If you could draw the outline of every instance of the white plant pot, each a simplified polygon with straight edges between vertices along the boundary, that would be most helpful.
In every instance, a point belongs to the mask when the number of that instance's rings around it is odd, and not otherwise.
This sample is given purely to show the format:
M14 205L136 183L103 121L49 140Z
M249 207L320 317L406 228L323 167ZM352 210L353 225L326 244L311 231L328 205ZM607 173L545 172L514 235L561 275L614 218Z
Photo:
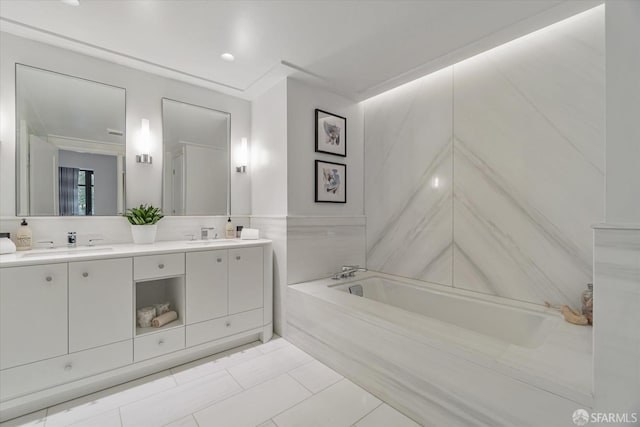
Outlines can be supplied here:
M157 224L149 225L135 225L131 224L131 228L133 240L135 244L149 244L154 243L156 235L157 229Z

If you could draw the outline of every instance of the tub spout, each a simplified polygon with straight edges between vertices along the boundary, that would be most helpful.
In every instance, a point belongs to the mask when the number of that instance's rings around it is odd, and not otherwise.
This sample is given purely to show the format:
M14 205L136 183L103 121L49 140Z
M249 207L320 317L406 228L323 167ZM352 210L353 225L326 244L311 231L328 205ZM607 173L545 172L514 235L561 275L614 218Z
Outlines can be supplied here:
M362 271L363 272L368 270L366 268L362 268L356 265L357 266L343 266L341 271L337 273L335 273L332 277L332 279L336 280L343 279L351 277L354 277L356 272Z

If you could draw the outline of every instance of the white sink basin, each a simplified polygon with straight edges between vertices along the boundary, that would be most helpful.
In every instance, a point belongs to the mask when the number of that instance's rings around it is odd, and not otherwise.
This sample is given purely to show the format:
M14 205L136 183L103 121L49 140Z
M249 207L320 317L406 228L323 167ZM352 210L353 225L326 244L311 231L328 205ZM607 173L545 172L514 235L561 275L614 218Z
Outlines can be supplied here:
M237 239L211 239L209 240L190 240L185 242L186 244L193 245L208 245L223 244L232 242L236 242L239 240Z
M106 252L112 251L114 249L111 247L106 247L101 246L97 247L87 247L65 248L61 248L45 249L26 252L22 254L21 258L40 257L53 257L62 255L83 254L90 254Z

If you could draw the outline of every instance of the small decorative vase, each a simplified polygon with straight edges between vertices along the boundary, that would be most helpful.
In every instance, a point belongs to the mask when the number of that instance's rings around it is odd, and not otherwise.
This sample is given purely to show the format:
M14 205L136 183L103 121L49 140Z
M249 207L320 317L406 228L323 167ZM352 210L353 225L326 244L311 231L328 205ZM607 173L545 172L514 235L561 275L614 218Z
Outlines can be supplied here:
M157 224L149 225L133 225L132 223L131 227L133 242L136 244L149 244L154 243L156 235L157 229Z

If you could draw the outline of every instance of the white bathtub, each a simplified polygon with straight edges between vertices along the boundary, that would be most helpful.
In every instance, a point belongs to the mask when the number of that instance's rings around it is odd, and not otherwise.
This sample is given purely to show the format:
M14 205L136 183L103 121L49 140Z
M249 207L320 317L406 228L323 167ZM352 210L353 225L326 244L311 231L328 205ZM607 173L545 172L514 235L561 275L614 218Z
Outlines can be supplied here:
M469 297L458 294L416 286L407 283L378 276L374 276L344 284L331 284L330 288L346 292L354 285L361 285L363 289L363 297L429 317L453 325L510 343L529 348L534 348L540 345L560 319L556 316L542 312Z
M368 271L348 280L320 280L290 286L287 292L287 338L316 357L418 421L426 425L556 426L572 425L571 415L575 409L592 407L591 362L591 328L568 325L556 311L539 306ZM362 285L363 297L349 294L349 287Z

